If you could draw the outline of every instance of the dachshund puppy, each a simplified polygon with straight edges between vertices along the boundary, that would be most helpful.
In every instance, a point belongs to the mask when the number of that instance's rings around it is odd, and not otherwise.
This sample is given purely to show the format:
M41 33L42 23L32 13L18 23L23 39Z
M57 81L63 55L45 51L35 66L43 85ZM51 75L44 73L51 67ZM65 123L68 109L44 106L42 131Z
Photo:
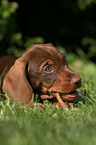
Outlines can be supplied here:
M47 99L57 98L57 101L60 106L64 109L63 102L70 102L76 99L77 95L77 93L76 89L80 87L81 85L81 78L74 72L69 68L65 57L62 53L58 52L58 50L51 44L35 44L37 45L32 45L27 48L20 58L17 59L14 64L9 70L3 81L3 89L4 93L8 95L11 99L15 101L19 101L22 105L27 104L29 104L31 100L36 93L40 96L42 100L49 98Z

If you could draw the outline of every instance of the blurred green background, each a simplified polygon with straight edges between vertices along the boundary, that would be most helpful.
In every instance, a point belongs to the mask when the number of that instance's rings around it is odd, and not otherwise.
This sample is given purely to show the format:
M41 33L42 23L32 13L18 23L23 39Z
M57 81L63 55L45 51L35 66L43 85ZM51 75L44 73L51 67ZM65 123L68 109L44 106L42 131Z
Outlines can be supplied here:
M25 48L31 44L40 43L51 43L60 49L65 52L65 50L68 52L73 53L85 59L94 61L92 62L96 62L96 0L42 0L9 0L0 0L0 56L7 54L14 54L19 57L21 55Z

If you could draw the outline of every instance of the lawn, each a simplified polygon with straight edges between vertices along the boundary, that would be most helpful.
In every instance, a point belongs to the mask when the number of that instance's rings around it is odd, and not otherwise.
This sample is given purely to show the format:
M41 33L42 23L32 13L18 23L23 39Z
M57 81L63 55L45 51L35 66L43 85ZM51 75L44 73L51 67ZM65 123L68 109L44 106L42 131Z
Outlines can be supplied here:
M96 144L96 64L93 63L87 60L82 60L78 58L73 59L73 55L69 54L68 57L69 64L71 68L77 72L82 78L82 87L78 90L79 94L78 98L72 105L72 109L67 109L63 110L60 108L50 106L52 105L47 101L45 101L45 109L41 112L38 107L28 108L29 107L22 108L18 107L14 102L10 107L10 101L8 98L6 102L1 101L0 104L0 144L3 145L57 145L89 145Z

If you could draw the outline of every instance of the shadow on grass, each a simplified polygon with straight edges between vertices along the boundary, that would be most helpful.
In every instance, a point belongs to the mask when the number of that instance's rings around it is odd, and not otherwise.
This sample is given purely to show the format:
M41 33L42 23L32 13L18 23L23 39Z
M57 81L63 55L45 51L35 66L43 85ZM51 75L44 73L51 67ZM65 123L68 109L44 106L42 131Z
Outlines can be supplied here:
M81 103L85 104L89 106L90 105L94 105L95 101L96 102L94 97L93 97L90 95L88 95L90 94L85 91L87 90L80 90L78 94L78 96L76 100L74 101L73 102L74 105L77 106L78 106L79 103Z

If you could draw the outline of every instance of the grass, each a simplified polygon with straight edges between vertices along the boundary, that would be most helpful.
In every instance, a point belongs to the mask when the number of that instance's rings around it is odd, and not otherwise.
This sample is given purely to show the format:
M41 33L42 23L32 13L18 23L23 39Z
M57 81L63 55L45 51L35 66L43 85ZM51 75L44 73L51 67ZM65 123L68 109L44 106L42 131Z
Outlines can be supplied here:
M45 109L41 112L38 107L29 108L27 107L23 108L19 108L14 102L11 107L10 105L10 101L8 98L6 102L1 101L0 104L0 143L3 145L35 145L54 145L52 144L59 145L85 145L85 144L89 145L96 144L96 65L90 62L85 62L80 59L76 60L71 63L69 62L71 67L75 70L81 75L82 79L82 86L79 90L79 98L77 101L76 107L72 107L72 109L67 109L63 110L59 108L55 107L51 107L50 103L46 101L45 102Z

